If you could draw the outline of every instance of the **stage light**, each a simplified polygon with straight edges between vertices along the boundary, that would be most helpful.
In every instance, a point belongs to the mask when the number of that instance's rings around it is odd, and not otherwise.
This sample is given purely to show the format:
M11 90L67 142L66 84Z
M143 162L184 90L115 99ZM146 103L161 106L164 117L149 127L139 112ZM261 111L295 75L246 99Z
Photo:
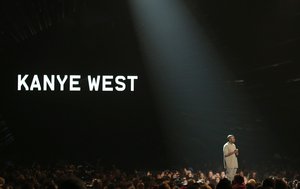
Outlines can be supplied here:
M194 155L195 147L208 152L214 153L207 144L216 144L226 136L229 130L238 124L233 125L227 120L234 119L239 119L236 115L241 113L243 105L240 103L241 99L231 87L225 83L231 79L226 68L220 59L219 54L214 48L212 43L206 35L204 29L199 25L182 0L129 0L136 31L145 56L145 66L148 71L149 78L151 78L161 113L166 139L165 143L172 146L173 152L178 154L178 149L183 153L190 155ZM215 154L220 152L215 149Z

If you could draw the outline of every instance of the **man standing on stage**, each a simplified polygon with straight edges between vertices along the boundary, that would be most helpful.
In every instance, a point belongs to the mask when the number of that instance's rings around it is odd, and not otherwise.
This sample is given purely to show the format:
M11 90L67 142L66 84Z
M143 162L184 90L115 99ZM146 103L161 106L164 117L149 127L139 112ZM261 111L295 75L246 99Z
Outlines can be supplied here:
M236 173L238 166L237 156L238 154L238 150L235 145L235 138L233 135L229 135L227 136L228 142L224 144L223 148L224 160L224 167L226 170L226 175L229 180L232 181Z

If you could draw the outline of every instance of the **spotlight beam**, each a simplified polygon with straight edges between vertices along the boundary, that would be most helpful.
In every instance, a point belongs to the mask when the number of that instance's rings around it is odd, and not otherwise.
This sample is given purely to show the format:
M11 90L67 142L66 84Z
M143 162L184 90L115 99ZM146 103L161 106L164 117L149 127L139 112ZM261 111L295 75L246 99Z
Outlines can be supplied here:
M231 89L224 85L228 77L226 69L223 67L216 51L203 30L199 27L194 18L190 13L185 5L180 0L129 0L135 23L135 27L139 36L139 40L146 58L146 66L150 78L152 78L153 88L156 93L157 100L160 106L161 114L164 121L163 126L166 133L166 143L175 146L174 153L181 147L188 152L194 151L187 147L194 143L201 147L206 148L202 144L212 139L206 133L215 133L215 137L222 138L227 131L226 127L226 118L232 111L239 112L239 97L233 93Z

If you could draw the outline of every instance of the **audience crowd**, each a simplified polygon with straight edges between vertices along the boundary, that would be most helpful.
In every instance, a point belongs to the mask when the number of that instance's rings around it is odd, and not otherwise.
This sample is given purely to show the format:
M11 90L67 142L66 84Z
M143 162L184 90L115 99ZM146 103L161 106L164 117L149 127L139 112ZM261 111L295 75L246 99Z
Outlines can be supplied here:
M18 168L14 166L5 167L0 170L0 189L89 189L176 189L300 189L300 184L298 184L299 176L295 171L293 175L289 175L284 171L261 176L255 171L247 173L240 170L231 183L227 178L225 172L217 172L209 171L205 172L199 171L195 171L191 169L155 171L142 171L126 172L114 167L107 169L85 165L80 165L68 164L59 166L43 167L39 165L34 165L29 168Z

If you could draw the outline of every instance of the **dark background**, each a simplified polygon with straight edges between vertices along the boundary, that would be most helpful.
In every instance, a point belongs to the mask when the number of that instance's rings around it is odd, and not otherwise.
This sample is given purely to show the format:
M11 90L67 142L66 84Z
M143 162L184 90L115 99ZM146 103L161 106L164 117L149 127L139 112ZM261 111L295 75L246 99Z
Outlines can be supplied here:
M54 162L58 160L93 160L100 158L104 164L115 163L129 168L136 167L201 166L209 162L213 168L222 165L222 148L227 134L232 133L237 136L237 144L241 151L240 161L244 167L265 162L278 162L283 165L299 165L300 151L299 133L300 83L300 2L280 0L276 1L205 1L189 0L183 1L224 59L224 66L231 71L232 77L222 83L223 87L233 88L242 94L242 101L251 104L250 111L225 113L223 117L215 117L214 110L208 117L202 118L196 115L178 113L184 120L194 122L194 128L187 128L191 134L162 131L164 115L160 112L160 104L155 98L156 89L152 87L150 78L145 66L144 52L140 46L130 9L127 1L63 1L22 1L14 0L0 2L0 81L1 91L0 112L3 125L9 129L13 139L9 144L2 146L1 158L5 160ZM90 74L139 75L135 92L64 92L17 92L17 73L42 74L79 74L83 76ZM173 146L167 138L172 138L179 141L180 146ZM206 120L212 127L203 126L198 119ZM215 125L222 125L217 130L211 129Z

